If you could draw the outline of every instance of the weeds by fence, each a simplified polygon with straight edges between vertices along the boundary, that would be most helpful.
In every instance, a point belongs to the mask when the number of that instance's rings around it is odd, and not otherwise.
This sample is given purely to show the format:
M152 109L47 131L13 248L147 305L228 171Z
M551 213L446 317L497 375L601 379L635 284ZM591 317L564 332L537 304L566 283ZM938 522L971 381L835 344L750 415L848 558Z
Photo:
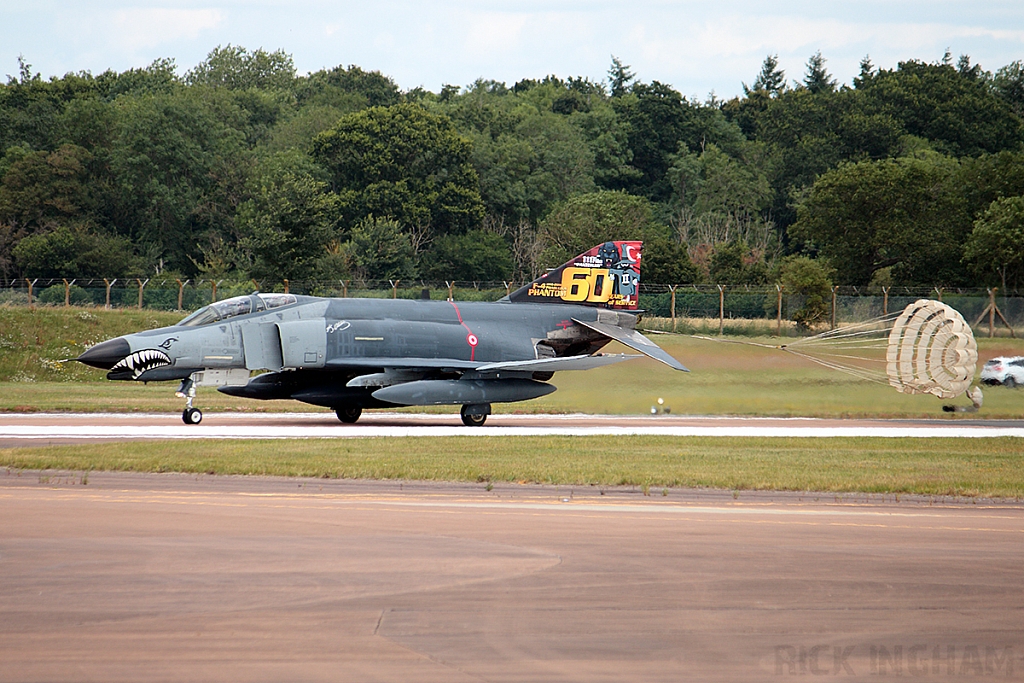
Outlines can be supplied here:
M522 284L510 282L422 281L234 281L210 279L184 280L155 278L77 279L36 279L0 280L0 305L83 306L191 311L218 300L256 291L319 295L317 296L485 301L496 301ZM793 329L793 314L804 306L805 299L776 286L710 285L702 284L680 285L641 284L640 306L650 318L662 318L655 326L678 331L719 332L750 330L777 335ZM901 309L919 298L939 299L956 309L971 323L987 334L1015 334L1012 329L1024 326L1024 294L980 288L919 288L893 287L869 290L855 287L833 287L821 325L833 326L869 320ZM756 321L739 325L738 321Z

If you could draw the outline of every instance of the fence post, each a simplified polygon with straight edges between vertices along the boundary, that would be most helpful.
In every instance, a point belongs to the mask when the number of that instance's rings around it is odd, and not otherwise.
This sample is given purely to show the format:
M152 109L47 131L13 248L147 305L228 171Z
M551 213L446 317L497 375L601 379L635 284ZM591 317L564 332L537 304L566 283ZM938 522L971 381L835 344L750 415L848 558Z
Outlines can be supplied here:
M888 300L890 287L886 286L882 286L883 296L883 316L887 315L888 311Z
M672 331L675 332L677 328L676 311L676 290L679 285L668 285L671 294L670 307L670 315L672 323Z
M837 308L837 294L838 286L832 286L831 324L831 328L832 330L836 329L837 319L836 306Z
M112 285L116 283L117 278L111 281L105 278L104 279L106 292L105 293L105 309L111 309L110 294Z
M283 281L284 289L284 293L289 293L290 288L290 284L288 279L284 279Z
M253 283L254 287L254 292L258 292L260 288L259 282L257 281L254 278L250 281Z
M781 337L782 308L782 293L783 285L776 283L777 295L777 315L776 336Z
M33 285L38 281L38 279L30 281L26 278L27 288L27 293L28 305L30 308L33 306L33 302L32 298L33 294Z
M342 281L343 287L343 292L342 296L343 298L347 298L347 293L349 281Z
M143 295L144 287L149 281L148 277L144 282L140 278L136 278L138 285L138 308L141 309L143 308Z
M510 296L510 292L512 284L514 283L510 282L507 282L503 281L504 286L505 284L506 290L506 297Z
M937 300L942 303L942 297L944 288L940 287L935 287L933 288L937 295Z
M988 337L993 339L994 333L994 324L996 305L995 299L997 288L988 288L989 298L989 330Z
M389 280L389 284L391 284L392 288L393 297L391 298L396 299L397 297L397 287L400 282L400 280L393 281Z
M177 308L179 311L183 309L183 289L184 283L179 279L175 279L178 285Z
M720 297L720 302L719 331L719 335L724 335L724 296L725 286L721 285L717 285L719 291Z
M448 289L448 296L447 301L453 301L453 291L454 281L445 281L446 285Z
M64 306L69 308L70 304L70 298L69 294L70 286L67 279L63 278L62 280L64 284L65 291Z

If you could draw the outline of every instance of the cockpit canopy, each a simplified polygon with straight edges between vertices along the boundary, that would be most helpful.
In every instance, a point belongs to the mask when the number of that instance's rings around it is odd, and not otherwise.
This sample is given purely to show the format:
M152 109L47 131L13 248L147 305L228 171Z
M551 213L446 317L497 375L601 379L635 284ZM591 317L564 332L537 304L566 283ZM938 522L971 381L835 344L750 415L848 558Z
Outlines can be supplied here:
M200 309L179 322L177 326L202 326L223 320L292 304L297 302L296 296L291 294L271 293L257 293L252 295L234 297L217 302Z

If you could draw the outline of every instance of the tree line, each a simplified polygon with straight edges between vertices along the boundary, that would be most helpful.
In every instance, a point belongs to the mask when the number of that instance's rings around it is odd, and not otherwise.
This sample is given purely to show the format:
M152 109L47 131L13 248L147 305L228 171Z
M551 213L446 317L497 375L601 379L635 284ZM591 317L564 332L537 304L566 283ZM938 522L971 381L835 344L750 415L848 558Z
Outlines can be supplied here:
M0 277L141 276L327 280L524 280L605 239L645 239L645 282L749 284L783 281L865 285L1020 286L1024 272L1024 65L1020 60L989 73L965 56L877 69L866 57L851 85L838 85L818 52L798 80L789 79L770 54L741 97L695 101L659 81L644 82L614 56L606 80L555 77L506 83L481 79L471 85L402 91L387 75L349 65L298 76L290 54L230 46L215 48L204 61L180 76L172 59L157 60L146 68L44 78L23 60L0 92Z

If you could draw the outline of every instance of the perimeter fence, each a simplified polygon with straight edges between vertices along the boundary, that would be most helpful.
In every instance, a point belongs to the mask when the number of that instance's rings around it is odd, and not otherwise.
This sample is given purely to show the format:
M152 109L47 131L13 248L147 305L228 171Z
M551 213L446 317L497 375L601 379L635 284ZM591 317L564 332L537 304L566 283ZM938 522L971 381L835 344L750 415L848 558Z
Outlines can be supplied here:
M80 306L192 311L219 300L256 291L339 297L394 298L472 301L496 301L523 284L505 281L309 281L245 281L208 279L182 280L154 278L91 279L79 278L0 280L0 306ZM775 285L761 286L689 284L665 285L644 283L640 289L640 306L646 313L645 327L685 331L732 333L800 334L802 330L793 324L794 315L806 307L806 298ZM1014 328L1024 328L1024 292L980 288L906 287L871 288L833 287L817 327L832 327L871 320L892 313L921 298L939 299L957 310L982 333L1015 335Z

